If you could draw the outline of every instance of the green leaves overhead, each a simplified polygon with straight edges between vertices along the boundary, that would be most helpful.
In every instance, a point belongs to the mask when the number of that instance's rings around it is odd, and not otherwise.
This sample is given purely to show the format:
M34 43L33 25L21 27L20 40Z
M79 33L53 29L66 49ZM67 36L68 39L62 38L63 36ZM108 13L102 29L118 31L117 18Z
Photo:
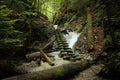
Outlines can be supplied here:
M50 20L52 20L53 17L57 11L58 11L61 4L62 3L66 0L35 0L33 4L35 5L33 6L37 8L35 9L39 12L41 12L46 15L49 19Z

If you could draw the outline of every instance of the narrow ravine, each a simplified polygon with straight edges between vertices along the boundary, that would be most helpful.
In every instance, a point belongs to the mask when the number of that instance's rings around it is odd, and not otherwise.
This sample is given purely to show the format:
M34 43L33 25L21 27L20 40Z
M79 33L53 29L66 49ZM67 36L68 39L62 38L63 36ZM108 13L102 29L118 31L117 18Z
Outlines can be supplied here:
M7 80L120 80L120 63L119 65L120 59L120 26L119 28L120 22L120 0L0 0L0 79Z

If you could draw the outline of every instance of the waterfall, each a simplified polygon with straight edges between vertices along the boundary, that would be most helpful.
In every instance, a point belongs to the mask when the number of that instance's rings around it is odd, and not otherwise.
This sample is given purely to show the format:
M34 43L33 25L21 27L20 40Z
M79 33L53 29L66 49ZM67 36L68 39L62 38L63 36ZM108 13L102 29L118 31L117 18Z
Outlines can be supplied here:
M73 47L77 40L80 35L80 33L74 32L67 32L69 33L64 35L64 36L69 45L70 48L73 49Z
M58 25L53 25L53 26L55 29L55 31L58 27Z

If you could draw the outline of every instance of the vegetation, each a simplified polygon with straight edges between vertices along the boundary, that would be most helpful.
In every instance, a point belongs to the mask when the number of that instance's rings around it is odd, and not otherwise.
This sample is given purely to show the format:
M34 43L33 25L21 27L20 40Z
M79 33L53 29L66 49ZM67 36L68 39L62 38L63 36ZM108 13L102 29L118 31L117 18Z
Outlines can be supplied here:
M105 71L109 71L107 72L102 71L109 76L114 74L118 77L120 73L120 26L119 28L120 22L120 0L0 0L0 60L8 58L7 59L7 60L12 59L18 57L23 57L27 53L38 51L35 46L39 46L42 50L44 46L50 39L54 34L54 30L53 26L54 24L58 24L59 25L61 29L67 29L81 33L81 35L78 40L74 46L75 50L79 50L79 53L89 53L95 56L99 55L102 51L103 52L107 53L107 55L103 57L103 63L107 66ZM61 76L63 71L62 69L58 69L56 75L60 75Z
M20 0L4 0L0 1L0 27L0 48L1 54L2 56L6 54L9 55L15 55L15 53L21 53L19 54L24 55L23 52L27 50L30 45L36 41L39 41L41 44L44 40L45 42L53 33L53 29L49 22L47 17L40 12L39 13L36 9L38 8L34 8L33 2L29 0L28 1Z
M110 71L110 76L112 73L114 77L115 75L120 76L118 74L120 73L118 69L119 69L119 61L120 43L120 30L119 26L120 24L118 23L120 19L119 18L120 8L119 6L120 2L118 1L106 0L108 1L100 0L96 1L92 0L68 0L68 2L66 2L70 4L71 5L67 5L67 8L65 12L64 10L63 16L65 17L61 17L59 24L66 27L66 22L68 26L69 24L69 28L73 30L74 31L80 30L85 27L82 26L87 26L91 25L91 27L85 29L88 29L88 33L89 31L92 33L88 34L87 34L86 30L82 30L82 34L80 37L80 38L76 44L77 48L79 47L81 51L81 53L87 53L87 51L84 51L83 48L84 45L84 49L88 50L88 52L94 51L96 53L94 54L101 52L102 49L104 49L108 54L105 64L107 63L108 68ZM86 35L87 36L89 36L86 38L92 42L85 43L86 39L84 39ZM71 22L71 20L74 15L75 17ZM89 15L88 12L85 10L88 10L89 7ZM89 48L93 48L94 49L89 50ZM88 48L88 46L89 46L91 47ZM117 74L114 75L114 73L115 73ZM63 12L63 10L60 11ZM57 22L58 24L58 21ZM90 44L92 45L89 45Z

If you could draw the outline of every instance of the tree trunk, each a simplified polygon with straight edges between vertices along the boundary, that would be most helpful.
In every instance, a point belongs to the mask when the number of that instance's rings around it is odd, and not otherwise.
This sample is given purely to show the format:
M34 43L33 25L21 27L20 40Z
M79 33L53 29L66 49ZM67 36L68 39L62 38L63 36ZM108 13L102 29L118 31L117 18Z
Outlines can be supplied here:
M83 61L75 62L67 64L61 65L63 66L58 66L58 67L47 70L37 72L33 73L29 73L25 74L12 77L4 79L2 80L65 80L71 77L73 77L73 76L81 71L82 71L88 67L90 66L89 62L85 60Z
M45 49L55 41L55 36L53 36L48 40L49 42L44 45L42 49L43 51Z
M93 39L92 26L92 16L90 11L90 7L88 7L86 11L87 13L87 24L88 36L88 43L89 49L92 49L93 47Z
M54 65L53 61L40 49L39 49L41 54L42 54L45 59L50 65Z
M74 76L75 75L84 70L88 68L92 65L96 63L100 60L101 60L101 56L102 58L101 54L102 55L104 51L105 50L101 51L100 55L97 56L99 57L96 57L93 61L83 60L75 62L67 63L69 64L64 64L60 66L51 68L52 69L48 69L41 71L32 73L28 73L24 74L11 77L4 79L2 80L67 80L69 78L73 78ZM0 64L0 68L1 70L1 65L3 64ZM25 70L21 70L21 72L23 71ZM8 65L7 68L9 68ZM15 69L14 69L14 70L18 71ZM5 68L4 66L3 69ZM20 70L19 68L19 70L18 73ZM12 69L13 71L13 68Z

